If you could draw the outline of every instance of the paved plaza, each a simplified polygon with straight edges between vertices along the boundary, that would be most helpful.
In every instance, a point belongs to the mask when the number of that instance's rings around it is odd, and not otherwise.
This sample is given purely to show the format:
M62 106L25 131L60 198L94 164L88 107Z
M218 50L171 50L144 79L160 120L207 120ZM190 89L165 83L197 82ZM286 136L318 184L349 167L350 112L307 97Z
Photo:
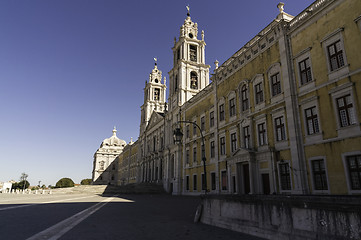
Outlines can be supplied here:
M260 239L254 237L224 229L193 222L194 216L197 206L200 201L199 197L177 197L163 194L157 195L135 195L105 196L94 194L9 194L0 194L0 239L28 239L32 240L37 239L153 239L247 239Z

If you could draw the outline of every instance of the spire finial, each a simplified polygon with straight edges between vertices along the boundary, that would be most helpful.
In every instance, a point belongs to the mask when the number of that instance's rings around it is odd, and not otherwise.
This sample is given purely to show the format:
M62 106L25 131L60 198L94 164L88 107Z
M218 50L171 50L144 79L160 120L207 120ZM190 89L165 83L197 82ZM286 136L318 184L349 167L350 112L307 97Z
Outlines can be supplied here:
M113 132L113 136L117 136L116 135L117 129L116 131L116 126L114 126Z
M156 67L157 63L157 59L158 58L154 57L155 65Z
M187 11L187 16L190 16L190 10L189 3L186 7Z
M282 2L280 2L277 6L278 10L279 8L280 13L284 13L284 5L286 5Z

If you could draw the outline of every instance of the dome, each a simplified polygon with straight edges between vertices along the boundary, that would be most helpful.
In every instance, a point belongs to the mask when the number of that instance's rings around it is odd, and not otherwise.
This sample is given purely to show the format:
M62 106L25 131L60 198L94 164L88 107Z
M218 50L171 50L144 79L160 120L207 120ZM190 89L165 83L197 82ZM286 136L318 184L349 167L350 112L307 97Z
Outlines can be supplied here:
M127 142L123 140L118 138L116 135L117 130L116 130L115 126L113 130L113 135L109 138L104 139L101 145L102 147L105 146L106 146L123 147L127 145L126 143Z

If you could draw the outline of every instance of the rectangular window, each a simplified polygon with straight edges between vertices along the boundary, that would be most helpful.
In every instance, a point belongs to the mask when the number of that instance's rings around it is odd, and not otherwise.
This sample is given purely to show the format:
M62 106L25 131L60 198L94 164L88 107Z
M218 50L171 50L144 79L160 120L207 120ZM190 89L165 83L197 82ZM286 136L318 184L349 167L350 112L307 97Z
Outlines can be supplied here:
M230 117L234 116L236 113L235 98L233 98L229 100L229 104L230 110L229 109L230 115Z
M281 93L281 89L280 74L278 73L276 74L275 74L271 76L272 92L272 96L275 96Z
M258 131L259 146L262 146L266 144L266 134L265 123L261 123L257 125Z
M197 128L196 124L193 124L193 136L197 135Z
M221 104L219 107L219 113L220 121L226 120L225 119L224 104Z
M186 138L189 138L190 136L190 128L188 124L186 127Z
M214 125L214 111L210 112L210 127L213 127Z
M193 162L196 162L197 160L197 147L194 147L193 150Z
M225 155L226 153L226 151L225 146L226 148L225 143L225 137L221 137L220 140L220 153L221 155Z
M222 190L227 190L227 175L226 171L222 171L221 173L222 185Z
M201 130L204 131L205 129L205 117L203 117L205 116L201 117Z
M336 69L340 68L345 65L341 43L340 39L332 44L328 46L327 46L329 61L331 71L338 70Z
M197 175L193 175L193 190L196 191L197 189Z
M250 133L249 126L245 126L247 127L243 127L243 132L244 142L244 146L246 149L250 148L250 136L251 138Z
M189 159L190 161L189 157L190 159L190 153L188 148L186 151L186 164L189 164Z
M356 155L352 156L349 156L346 158L348 166L348 170L350 179L351 189L354 190L361 190L361 155Z
M307 128L307 134L310 135L317 133L319 133L319 125L318 118L316 110L316 108L315 106L307 109L305 109L306 122Z
M258 104L262 102L263 102L263 93L262 82L255 85L255 90L256 104Z
M282 163L284 164L279 164L280 177L281 189L284 190L291 190L291 182L290 177L289 164L287 163Z
M211 141L210 145L211 143L210 152L211 150L210 154L210 157L213 158L215 157L215 142L213 141Z
M354 112L353 105L351 97L351 95L346 95L342 97L336 99L338 114L339 115L340 127L345 127L356 123L356 118Z
M325 168L324 163L325 162L321 159L322 160L315 160L311 161L313 174L314 186L315 190L328 190L327 180Z
M231 148L232 152L236 151L237 147L237 142L236 133L232 133L231 136Z
M246 111L249 107L248 96L248 90L245 84L242 88L242 111Z
M311 67L310 60L311 59L307 58L299 62L299 66L301 85L303 85L307 83L312 81Z
M189 187L189 176L186 176L186 189L188 192L190 188Z
M281 117L275 118L275 123L276 137L276 141L281 141L285 140L285 129L283 117L282 115Z
M211 174L211 188L212 190L216 190L216 175L213 171Z

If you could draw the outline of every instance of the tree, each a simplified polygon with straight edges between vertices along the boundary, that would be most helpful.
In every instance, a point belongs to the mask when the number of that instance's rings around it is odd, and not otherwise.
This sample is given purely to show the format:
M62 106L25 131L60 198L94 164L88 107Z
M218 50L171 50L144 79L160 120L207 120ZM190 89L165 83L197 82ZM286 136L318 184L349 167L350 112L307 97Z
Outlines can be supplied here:
M58 188L73 187L74 187L74 183L72 179L68 178L64 178L60 179L56 184L57 189Z
M21 175L20 180L21 181L26 181L28 177L28 173L27 175L24 171Z
M25 180L18 182L13 184L12 187L12 189L21 189L19 190L27 189L30 185L30 184L27 180L23 181Z
M92 181L92 179L85 179L81 180L81 185L90 185Z

